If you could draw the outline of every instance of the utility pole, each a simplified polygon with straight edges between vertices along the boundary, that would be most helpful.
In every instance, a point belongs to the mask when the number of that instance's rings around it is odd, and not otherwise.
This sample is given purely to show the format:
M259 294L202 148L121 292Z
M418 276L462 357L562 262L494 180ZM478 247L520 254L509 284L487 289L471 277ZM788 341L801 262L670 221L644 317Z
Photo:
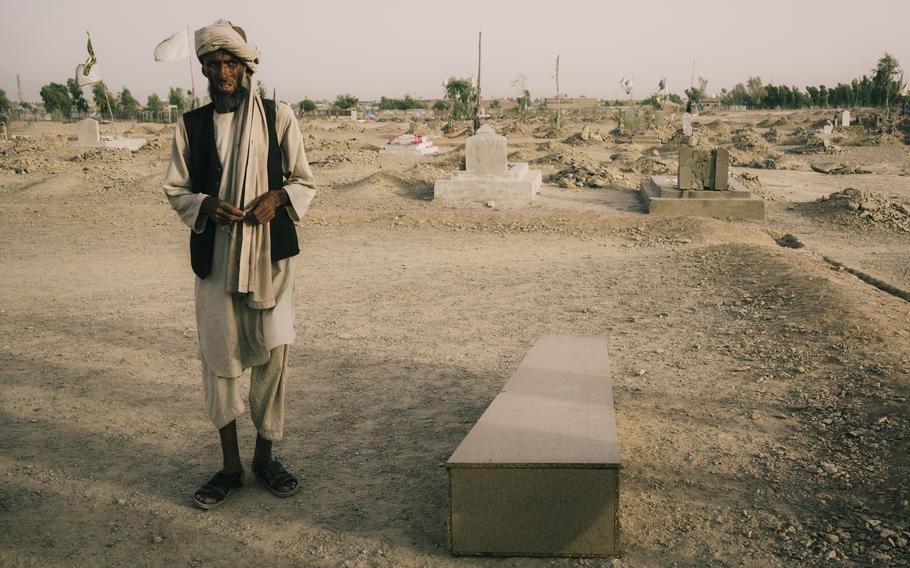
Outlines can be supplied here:
M559 74L559 64L560 58L558 54L556 58L555 69L556 91L556 102L557 106L556 111L556 129L559 130L561 126L560 113L561 115L561 101L560 97Z
M478 35L478 61L477 80L476 95L475 93L476 100L473 125L474 132L476 133L480 126L480 115L481 93L481 69L482 47L482 30Z
M16 75L17 82L18 98L18 102L21 107L22 101L22 93L21 82L21 78L19 74Z

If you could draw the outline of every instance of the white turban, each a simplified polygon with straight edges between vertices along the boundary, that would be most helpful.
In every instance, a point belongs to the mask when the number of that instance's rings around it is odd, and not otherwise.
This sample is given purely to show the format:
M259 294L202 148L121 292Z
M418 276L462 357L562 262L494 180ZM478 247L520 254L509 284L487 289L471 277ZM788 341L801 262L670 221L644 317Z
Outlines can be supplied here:
M231 53L253 72L255 72L261 53L256 45L246 41L228 20L220 19L210 25L195 31L195 53L201 62L203 55L222 49Z

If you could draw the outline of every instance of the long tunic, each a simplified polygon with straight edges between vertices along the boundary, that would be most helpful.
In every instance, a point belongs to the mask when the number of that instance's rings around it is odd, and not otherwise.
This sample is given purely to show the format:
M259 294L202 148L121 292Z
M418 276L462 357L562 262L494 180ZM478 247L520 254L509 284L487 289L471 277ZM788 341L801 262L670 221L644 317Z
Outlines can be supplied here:
M271 263L276 303L274 308L263 310L250 308L242 296L235 297L226 291L226 278L229 238L233 225L219 225L215 237L212 272L204 279L196 278L195 289L196 315L200 357L215 375L223 377L237 377L247 368L268 362L270 351L276 346L294 343L293 308L294 277L290 258ZM287 210L292 221L299 223L315 195L314 178L307 160L296 116L287 104L277 104L276 133L282 149L282 166L286 181L283 187L289 197ZM193 192L188 166L190 155L185 125L181 117L177 125L163 191L185 225L200 234L212 220L200 213L201 205L207 195ZM216 148L224 172L218 196L224 200L233 164L233 153L230 148L232 113L214 114Z

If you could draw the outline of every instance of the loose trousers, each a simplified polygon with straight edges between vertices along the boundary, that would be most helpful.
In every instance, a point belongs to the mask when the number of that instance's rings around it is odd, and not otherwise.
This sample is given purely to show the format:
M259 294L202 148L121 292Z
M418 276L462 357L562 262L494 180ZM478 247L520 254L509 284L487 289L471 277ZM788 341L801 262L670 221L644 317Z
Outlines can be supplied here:
M280 441L283 437L284 415L284 390L287 367L288 345L281 345L271 350L269 359L266 363L251 368L249 402L251 418L260 436L269 441ZM239 377L218 377L206 366L203 359L203 386L206 415L219 430L245 413L245 408L240 392Z

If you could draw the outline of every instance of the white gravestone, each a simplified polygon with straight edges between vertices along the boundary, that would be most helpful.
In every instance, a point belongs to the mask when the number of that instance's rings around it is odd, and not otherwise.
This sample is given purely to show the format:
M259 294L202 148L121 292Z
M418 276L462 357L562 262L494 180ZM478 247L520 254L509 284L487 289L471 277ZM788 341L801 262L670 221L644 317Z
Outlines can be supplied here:
M682 117L682 127L683 133L687 136L692 136L693 132L692 125L692 115L689 113L684 113Z
M147 143L147 139L141 138L101 137L99 124L97 120L91 118L87 118L77 122L77 141L73 144L77 147L86 148L103 148L126 149L134 152L137 151Z
M849 110L845 110L842 114L841 121L841 125L844 127L849 127L852 121L852 117Z
M466 143L466 170L469 174L485 176L505 176L508 168L507 159L507 146L506 137L498 134L488 125L484 125L479 128L474 136L469 137Z
M99 124L97 120L91 118L87 118L77 122L77 141L76 145L82 147L99 147L103 145L101 141Z
M530 204L539 190L542 182L541 172L537 170L530 170L527 163L509 163L507 159L507 142L505 137L497 134L489 125L483 125L474 136L469 137L466 143L466 170L456 171L437 180L434 186L434 199L446 201L492 201L517 204Z

